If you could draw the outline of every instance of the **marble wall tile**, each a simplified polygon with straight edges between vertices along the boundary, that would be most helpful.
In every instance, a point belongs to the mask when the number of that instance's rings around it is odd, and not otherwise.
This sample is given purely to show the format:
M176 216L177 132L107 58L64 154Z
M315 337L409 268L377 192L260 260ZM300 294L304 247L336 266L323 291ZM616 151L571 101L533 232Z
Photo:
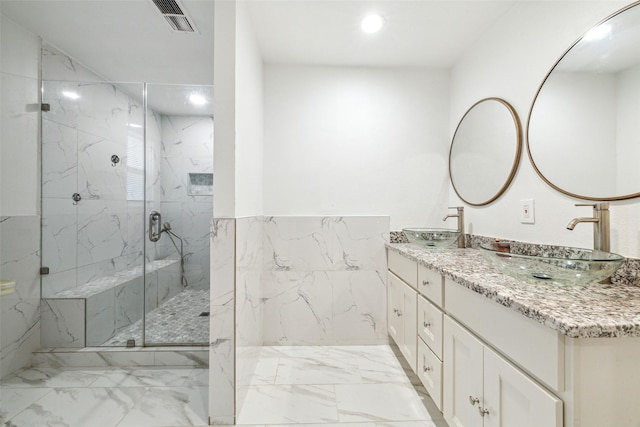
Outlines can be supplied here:
M85 81L98 81L103 80L94 73L75 60L49 44L45 42L42 47L42 80L49 80Z
M90 131L94 135L110 140L124 142L127 138L129 110L131 98L121 90L114 83L90 82L82 82L77 84L77 91L79 95L77 121L79 130ZM142 94L142 84L139 84L140 92Z
M147 314L158 306L158 275L156 271L145 274L145 302L144 309L145 315Z
M51 273L56 273L75 268L77 261L77 253L76 249L77 239L77 208L73 203L69 195L66 199L50 198L42 198L42 265L49 267ZM68 283L70 288L76 284Z
M58 293L70 289L77 287L77 269L71 269L58 273L54 273L47 275L41 276L42 288L42 298L55 298Z
M234 303L235 273L235 231L236 219L214 218L211 224L211 257L210 261L211 283L210 292L211 306L222 306Z
M147 235L146 230L147 225L145 220L144 207L144 203L141 201L128 201L126 206L127 212L127 226L126 247L123 251L128 254L136 254L142 252ZM117 268L118 271L122 271L122 268Z
M336 270L377 270L381 268L386 268L386 253L384 245L388 240L390 217L372 217L340 217L330 221L330 228L335 234L336 241L334 248L337 261Z
M266 217L264 253L265 264L264 291L264 343L295 344L374 344L387 342L386 321L386 258L384 245L388 238L389 217L373 216L365 217Z
M63 198L71 201L71 195L77 191L78 145L78 137L76 129L43 118L42 123L42 156L44 160L42 166L42 191L48 198Z
M235 291L235 265L236 219L213 218L211 222L211 250L210 269L212 279L210 289L210 321L209 376L210 391L209 414L213 422L234 424L236 410L235 403L236 392L235 377Z
M111 288L98 294L92 295L86 299L85 311L86 315L86 327L85 334L87 346L98 346L102 344L114 334L116 322L115 297L115 288Z
M264 344L319 344L333 341L332 321L333 313L332 305L333 299L332 294L333 288L329 271L290 272L274 271L267 271L264 281Z
M116 141L93 135L82 131L78 131L78 191L84 199L127 200L127 150L126 141ZM116 163L112 163L111 157L115 155L121 159Z
M115 325L116 331L122 328L130 325L140 319L142 316L144 302L143 289L144 285L142 276L133 279L118 286L115 290Z
M342 343L383 344L388 342L387 321L387 299L386 276L384 271L364 270L366 271L345 271L331 272L330 275L333 288L332 297L332 330L335 341Z
M236 336L236 413L241 412L250 385L258 363L259 350L263 343L262 327L263 323L262 285L263 267L264 217L248 217L236 219Z
M85 300L81 299L43 299L41 303L41 343L43 347L66 347L70 348L85 347Z
M235 341L233 332L235 324L233 304L221 306L211 306L210 323L209 368L209 413L212 419L227 423L230 419L232 425L235 418Z
M179 260L173 264L158 270L157 275L157 281L158 303L159 305L170 299L182 291L184 288L181 282L181 276L180 265Z
M114 258L123 254L126 246L127 230L127 209L125 201L82 200L78 205L78 267Z
M334 240L327 223L323 217L266 217L265 222L265 266L267 270L288 271L325 271L332 270L336 262L334 255Z
M41 324L40 309L40 285L39 280L40 252L39 226L41 217L35 215L20 217L0 217L0 280L12 280L16 282L15 292L0 297L0 378L28 365L32 351L40 346L40 328Z

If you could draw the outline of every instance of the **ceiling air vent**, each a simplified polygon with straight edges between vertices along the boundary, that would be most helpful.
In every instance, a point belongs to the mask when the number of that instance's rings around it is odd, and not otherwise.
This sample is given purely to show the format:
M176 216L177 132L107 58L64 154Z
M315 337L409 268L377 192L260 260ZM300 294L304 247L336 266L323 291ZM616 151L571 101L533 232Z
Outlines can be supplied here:
M193 33L196 32L195 27L188 16L184 12L182 8L176 0L153 0L152 1L173 30L179 32L189 32Z

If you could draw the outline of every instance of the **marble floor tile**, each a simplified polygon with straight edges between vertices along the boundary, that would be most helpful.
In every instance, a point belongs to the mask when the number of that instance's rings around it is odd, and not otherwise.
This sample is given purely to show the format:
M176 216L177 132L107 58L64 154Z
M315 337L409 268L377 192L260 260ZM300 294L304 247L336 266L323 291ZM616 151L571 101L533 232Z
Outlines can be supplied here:
M334 386L326 385L270 385L268 386L253 386L249 387L241 413L237 416L237 424L280 424L303 423L329 423L338 421L338 414Z
M15 427L52 426L77 427L114 427L133 407L144 391L142 388L125 388L121 389L105 388L83 388L56 388L26 408L8 421L8 426Z
M24 409L51 391L49 388L13 388L2 386L0 389L0 425L16 415Z
M149 387L172 386L184 386L193 372L193 369L188 369L146 368L142 369L104 371L92 385L92 387Z
M340 422L360 422L407 421L430 420L431 416L425 407L417 391L409 384L390 384L377 383L373 384L339 385L335 387Z
M359 372L358 365L352 361L328 358L323 359L314 357L306 357L302 358L280 358L277 371L275 384L357 384L363 382Z
M116 427L145 427L206 425L208 416L208 387L172 387L168 388L160 387L151 388L139 399L131 411L118 423Z
M99 378L100 374L96 372L82 370L51 368L34 368L21 371L6 378L0 384L3 387L30 387L28 388L39 387L60 388L67 387L87 387Z

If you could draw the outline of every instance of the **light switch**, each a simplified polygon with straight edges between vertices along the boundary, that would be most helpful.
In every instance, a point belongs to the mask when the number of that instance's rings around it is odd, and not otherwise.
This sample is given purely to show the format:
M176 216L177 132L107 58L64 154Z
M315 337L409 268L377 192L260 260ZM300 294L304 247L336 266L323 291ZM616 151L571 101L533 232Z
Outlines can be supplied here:
M526 223L531 224L535 223L535 207L533 199L525 199L521 201L520 216L520 223Z

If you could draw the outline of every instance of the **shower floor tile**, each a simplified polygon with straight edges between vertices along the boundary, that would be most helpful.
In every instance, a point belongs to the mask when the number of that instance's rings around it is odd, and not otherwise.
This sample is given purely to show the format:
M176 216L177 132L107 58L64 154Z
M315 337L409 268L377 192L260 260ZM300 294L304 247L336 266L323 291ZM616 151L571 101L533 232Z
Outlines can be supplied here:
M145 329L145 338L146 344L170 344L174 343L183 344L208 344L209 332L209 316L200 316L204 312L209 312L209 290L195 290L185 289L178 294L147 314ZM102 346L126 346L127 340L136 337L142 336L143 323L142 319L117 332L113 337L105 342Z

